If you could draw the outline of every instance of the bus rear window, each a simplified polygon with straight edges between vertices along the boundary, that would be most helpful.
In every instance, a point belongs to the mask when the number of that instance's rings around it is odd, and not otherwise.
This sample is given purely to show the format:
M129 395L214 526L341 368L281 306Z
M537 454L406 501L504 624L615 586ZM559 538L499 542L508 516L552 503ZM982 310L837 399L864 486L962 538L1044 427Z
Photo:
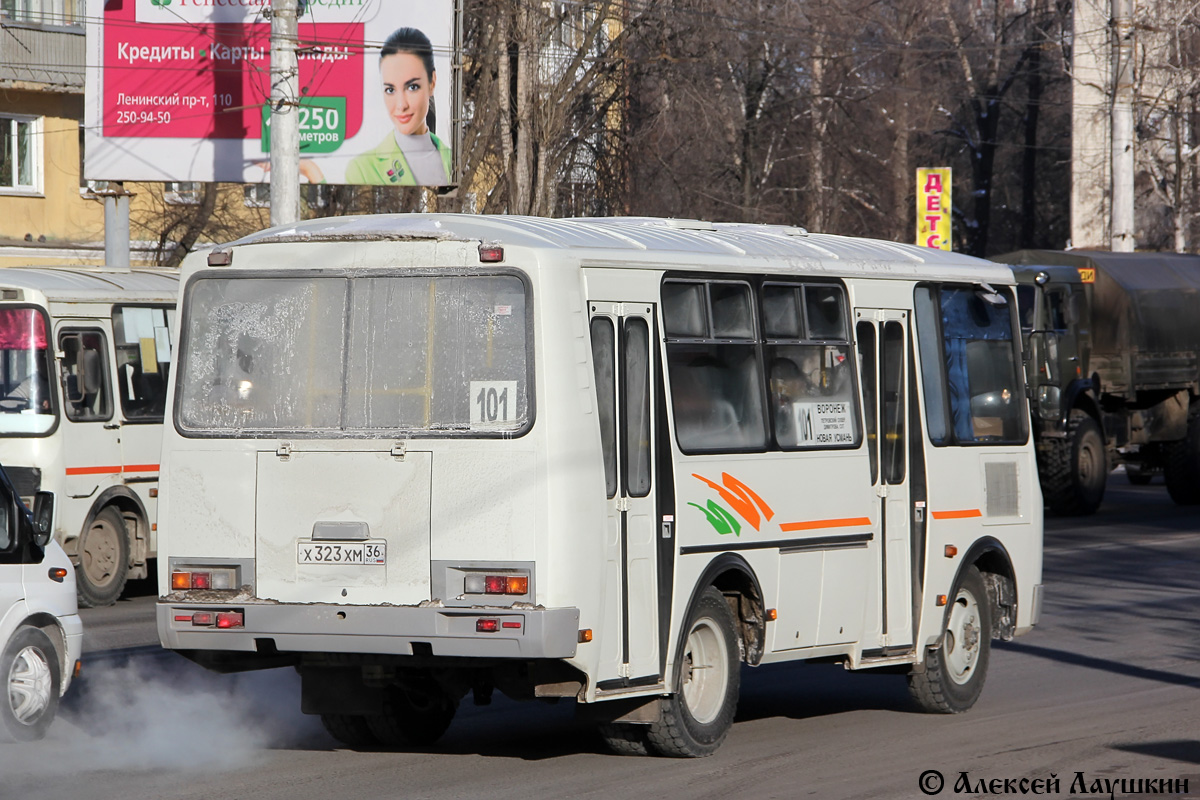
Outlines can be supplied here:
M32 307L0 307L0 435L40 435L48 433L54 426L56 419L52 401L47 329L44 313Z
M407 434L511 435L524 431L531 421L529 340L526 325L527 292L523 281L512 274L453 276L202 278L191 284L186 303L177 418L182 429L202 433L382 436L397 431Z

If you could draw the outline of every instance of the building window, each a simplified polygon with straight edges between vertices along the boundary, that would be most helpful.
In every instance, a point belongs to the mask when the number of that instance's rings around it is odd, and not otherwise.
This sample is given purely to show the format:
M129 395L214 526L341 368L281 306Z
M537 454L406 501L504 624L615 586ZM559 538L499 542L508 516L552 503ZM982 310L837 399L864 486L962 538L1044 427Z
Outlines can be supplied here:
M0 190L14 190L24 192L37 192L40 188L40 167L41 119L33 117L0 116Z
M0 0L0 15L9 20L17 22L63 26L82 25L84 0Z
M244 203L245 207L260 208L270 207L270 183L260 183L258 184L248 184L243 187L244 191Z
M196 205L200 203L201 195L201 186L200 182L185 181L183 182L165 182L163 190L164 199L166 203L176 205Z

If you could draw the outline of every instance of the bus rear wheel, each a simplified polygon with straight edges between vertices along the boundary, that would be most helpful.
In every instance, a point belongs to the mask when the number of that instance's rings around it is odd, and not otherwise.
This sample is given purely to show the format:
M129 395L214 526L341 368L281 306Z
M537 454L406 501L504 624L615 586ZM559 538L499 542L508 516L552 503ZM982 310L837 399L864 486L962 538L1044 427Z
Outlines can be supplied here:
M321 714L321 721L327 732L340 742L350 747L368 747L378 744L378 740L372 731L365 716L342 714Z
M909 693L925 711L933 713L961 713L972 707L982 692L990 656L990 644L992 636L991 606L981 573L972 565L964 571L952 595L953 600L948 609L941 644L927 652L924 672L909 674Z
M416 688L400 687L392 690L391 695L381 714L365 717L371 731L382 745L395 747L417 747L433 745L446 732L456 713L458 704L451 696L436 686Z
M112 605L120 597L128 577L129 539L124 519L117 508L109 506L98 512L84 531L78 544L79 564L77 570L78 604L82 607L96 607Z
M727 600L715 587L708 587L699 598L688 617L686 638L676 660L675 691L662 700L661 719L649 727L647 738L652 749L660 755L675 757L702 757L714 753L729 733L736 710L740 686L740 655L736 620Z

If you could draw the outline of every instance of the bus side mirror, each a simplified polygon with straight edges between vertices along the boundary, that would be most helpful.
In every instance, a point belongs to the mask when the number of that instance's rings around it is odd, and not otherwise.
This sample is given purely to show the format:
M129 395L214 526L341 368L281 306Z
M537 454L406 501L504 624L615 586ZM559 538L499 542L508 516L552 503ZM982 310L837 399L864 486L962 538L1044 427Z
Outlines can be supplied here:
M33 522L34 526L33 541L38 547L43 548L49 543L53 533L54 502L54 493L46 491L38 491L35 496L33 512Z

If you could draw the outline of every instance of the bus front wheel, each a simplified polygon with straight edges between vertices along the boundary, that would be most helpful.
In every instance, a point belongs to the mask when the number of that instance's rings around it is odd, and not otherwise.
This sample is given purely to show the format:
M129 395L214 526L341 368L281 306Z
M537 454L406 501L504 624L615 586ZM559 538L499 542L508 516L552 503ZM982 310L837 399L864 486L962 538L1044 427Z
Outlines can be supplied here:
M122 593L128 576L129 540L125 522L119 510L109 505L95 515L90 524L85 528L78 544L79 564L77 568L77 581L78 603L81 607L96 607L113 605Z
M652 748L660 755L675 757L698 757L710 755L717 750L731 728L737 705L740 686L740 656L736 620L727 600L715 587L707 587L689 614L686 638L676 660L675 687L671 695L663 700L660 720L650 726L646 736Z
M991 607L982 576L975 566L969 566L962 575L952 595L953 599L946 616L946 625L940 645L927 652L924 672L909 674L909 691L923 710L933 713L961 713L972 707L981 694L989 662L992 633Z

